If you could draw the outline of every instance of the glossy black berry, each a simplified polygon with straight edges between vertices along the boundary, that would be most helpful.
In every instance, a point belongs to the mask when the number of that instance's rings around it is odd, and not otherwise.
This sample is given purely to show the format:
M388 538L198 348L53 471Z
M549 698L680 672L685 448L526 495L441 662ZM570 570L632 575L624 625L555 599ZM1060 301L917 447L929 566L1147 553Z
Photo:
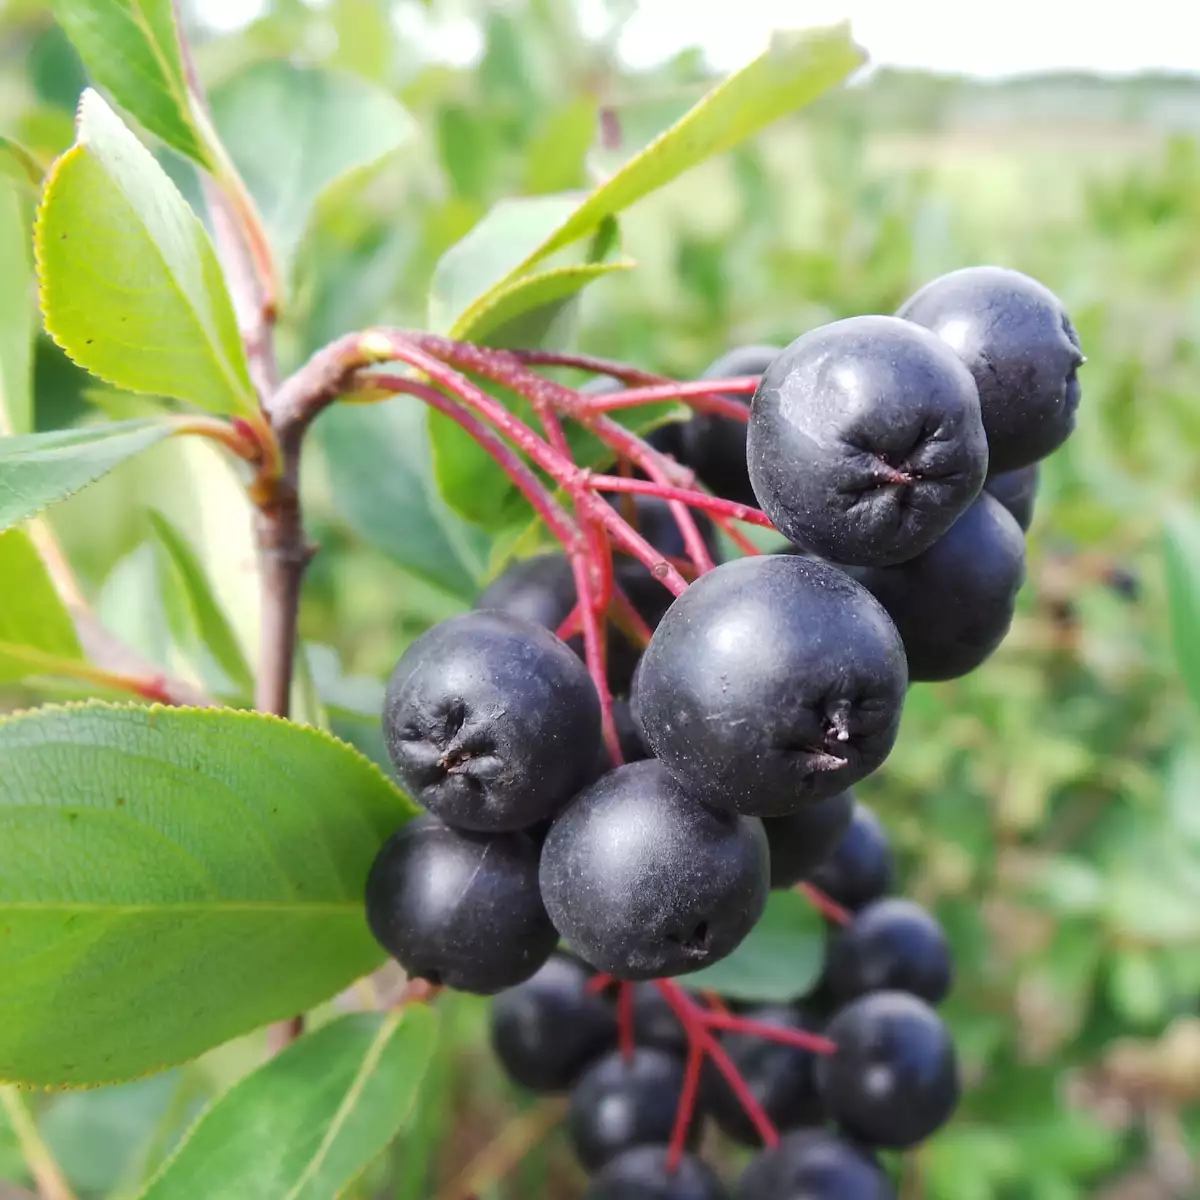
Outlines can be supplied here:
M757 500L751 486L747 462L747 424L727 417L697 411L691 418L680 425L680 459L693 469L701 483L717 496L739 503L757 507ZM716 360L700 375L703 380L763 374L781 351L780 346L750 345L733 349ZM749 405L749 397L728 396L733 400Z
M851 923L840 929L830 941L825 970L825 981L832 999L840 1007L868 992L894 990L912 993L932 1005L938 1005L950 991L953 975L949 945L940 924L920 905L903 898L882 898L863 908Z
M1036 464L989 476L983 488L1003 505L1015 519L1024 533L1031 527L1039 484L1040 467Z
M764 1151L751 1160L740 1178L734 1200L895 1200L895 1191L877 1163L860 1149L843 1139L821 1130L801 1130L785 1135L776 1149Z
M599 970L627 980L651 979L699 970L733 951L762 915L768 892L768 852L761 822L710 810L691 798L656 760L618 767L579 795L555 821L543 845L540 874L542 896L555 926L576 952Z
M552 632L556 631L572 612L576 602L576 588L570 564L565 555L560 553L546 553L512 561L480 595L474 606L477 610L498 611L533 622Z
M818 1088L828 1113L849 1135L869 1145L904 1150L926 1139L949 1119L958 1103L960 1087L956 1056L950 1034L934 1010L919 998L900 991L880 991L864 995L839 1011L828 1025L825 1033L838 1047L835 1054L821 1057L816 1069Z
M1012 624L1017 595L1025 576L1025 542L1017 522L998 500L986 493L980 495L945 535L920 556L897 566L853 569L852 573L880 602L892 618L904 644L911 681L935 681L961 677L980 666L1000 645Z
M1077 371L1084 361L1077 335L1059 299L1041 283L1017 271L990 265L956 270L925 285L901 307L898 315L934 332L958 354L976 380L990 455L990 470L993 474L1014 470L1044 458L1062 444L1074 429L1080 394Z
M715 1173L702 1161L689 1154L683 1155L674 1172L668 1167L668 1151L665 1147L648 1145L633 1148L609 1162L592 1181L585 1195L585 1200L728 1200L728 1193Z
M592 973L577 961L564 955L553 955L537 973L523 983L496 996L491 1008L491 1044L501 1065L514 1082L535 1092L550 1093L568 1090L585 1068L616 1044L617 1030L612 1005L605 997L587 991Z
M627 1062L619 1052L612 1052L593 1064L579 1080L571 1096L567 1124L574 1151L585 1169L594 1173L612 1159L637 1145L666 1145L671 1135L684 1077L683 1062L658 1050L638 1048ZM698 1144L703 1122L695 1121L690 1132L689 1146Z
M763 823L768 839L771 863L771 885L773 889L787 889L806 878L830 856L850 827L854 804L853 792L848 790L825 799L807 804L790 815L764 819Z
M832 561L865 566L903 562L926 549L951 526L982 487L989 463L977 390L968 372L947 345L924 329L894 317L864 316L834 322L798 338L770 364L753 399L748 442L749 474L760 505L785 537Z
M837 568L813 559L787 555L764 555L734 560L701 577L674 602L654 634L638 673L638 713L651 749L691 793L714 807L760 816L780 816L844 790L882 765L895 740L908 679L902 644L891 620L870 594Z
M812 872L809 881L842 906L855 912L887 893L893 885L895 870L894 856L886 830L872 811L862 803L855 803L850 826L830 856Z
M575 608L577 592L570 563L563 553L546 553L512 561L479 597L474 606L476 610L501 612L531 621L555 633ZM610 687L617 695L627 689L641 651L610 623L608 630L608 678ZM585 653L583 637L577 635L566 643L581 661Z
M776 1128L786 1130L820 1123L824 1116L814 1077L815 1054L806 1049L774 1042L756 1035L737 1032L722 1035L722 1045ZM758 1146L761 1142L754 1125L721 1073L711 1061L705 1064L702 1089L705 1108L728 1136L744 1145ZM750 1009L743 1014L745 1018L763 1024L796 1031L817 1032L815 1025L796 1009L786 1005L769 1005Z
M372 864L366 887L366 915L372 933L387 952L397 959L410 976L463 991L490 995L528 979L545 963L558 938L541 902L537 886L538 854L536 844L522 833L484 835L453 829L427 814L408 822L387 841Z
M563 643L539 624L498 612L480 611L454 616L424 633L402 656L389 682L383 720L386 743L401 779L418 802L450 825L478 831L509 831L524 828L555 814L590 776L600 744L600 704L585 666Z

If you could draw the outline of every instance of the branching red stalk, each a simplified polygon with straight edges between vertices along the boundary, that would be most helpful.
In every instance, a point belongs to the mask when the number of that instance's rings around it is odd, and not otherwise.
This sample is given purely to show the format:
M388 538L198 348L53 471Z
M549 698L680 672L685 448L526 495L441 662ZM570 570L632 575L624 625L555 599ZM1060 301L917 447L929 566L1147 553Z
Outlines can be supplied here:
M509 478L522 492L537 514L569 553L582 547L583 536L578 526L528 466L492 428L468 410L436 389L409 377L382 372L370 375L373 384L394 392L413 396L456 422L495 460Z
M677 500L690 507L700 509L714 516L720 516L770 529L775 529L769 519L757 508L726 500L701 492L643 480L611 475L589 474L587 478L588 485L597 491L648 495L667 500Z
M779 1134L745 1080L720 1043L708 1030L708 1014L690 999L679 985L670 980L656 980L656 985L683 1025L690 1046L698 1045L703 1053L711 1057L714 1065L722 1074L766 1147L773 1148L779 1144Z
M759 384L759 376L741 376L724 379L665 383L585 396L583 408L590 412L607 412L649 404L676 401L681 402L698 411L710 413L745 424L749 421L750 411L748 405L730 397L734 395L752 395Z
M839 925L847 925L853 918L853 914L836 902L824 892L810 883L802 882L796 885L796 891L805 896L822 915L831 921Z
M751 1020L727 1013L711 1012L705 1015L705 1021L709 1028L746 1034L755 1037L807 1050L817 1054L828 1055L836 1052L836 1044L823 1036L806 1031L779 1027Z

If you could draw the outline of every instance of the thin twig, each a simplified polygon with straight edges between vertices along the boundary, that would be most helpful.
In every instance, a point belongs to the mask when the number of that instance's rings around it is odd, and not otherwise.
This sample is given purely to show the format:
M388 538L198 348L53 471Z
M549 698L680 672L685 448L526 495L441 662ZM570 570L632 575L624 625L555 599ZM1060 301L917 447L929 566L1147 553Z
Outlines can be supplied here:
M0 1100L20 1146L22 1155L36 1186L40 1200L75 1200L75 1195L39 1131L33 1114L23 1094L14 1087L7 1086L0 1089Z

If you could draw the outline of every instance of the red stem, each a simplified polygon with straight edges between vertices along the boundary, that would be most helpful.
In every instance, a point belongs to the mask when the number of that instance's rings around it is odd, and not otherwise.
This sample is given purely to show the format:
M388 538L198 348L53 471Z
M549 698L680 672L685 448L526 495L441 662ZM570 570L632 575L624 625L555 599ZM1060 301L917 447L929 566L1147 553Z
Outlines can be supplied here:
M634 607L626 594L618 587L614 586L610 603L614 624L617 624L628 637L643 648L648 645L653 635L653 631Z
M652 575L677 597L687 588L687 582L674 566L623 519L613 507L602 501L598 501L600 510L597 514L607 527L613 539L620 547L631 553L650 568Z
M631 385L642 385L649 386L671 382L668 377L623 363L594 356L543 349L522 349L509 351L511 355L522 363L528 365L555 366L577 369L595 375L609 376Z
M619 1047L623 1059L628 1062L633 1058L636 1046L634 1019L634 983L623 982L618 985L618 1010L617 1015Z
M530 469L498 435L489 425L441 392L406 376L378 372L371 377L377 385L395 392L414 396L456 422L492 457L527 498L535 511L559 541L569 550L582 544L582 534L576 524Z
M733 395L752 395L759 384L759 376L741 376L724 379L665 383L585 396L585 408L591 412L604 412L670 401L681 401L696 410L710 413L745 424L749 421L750 411L749 405L729 397Z
M705 1054L711 1056L714 1064L722 1074L756 1130L765 1147L774 1148L779 1145L779 1134L747 1083L716 1038L709 1032L706 1021L709 1015L688 998L679 985L670 980L656 980L656 985L683 1025L691 1045L699 1044Z
M706 1055L704 1047L697 1041L690 1043L684 1079L677 1107L675 1121L669 1142L667 1163L668 1171L673 1174L678 1168L685 1152L688 1133L694 1118L698 1097L703 1065Z
M598 972L589 980L585 987L585 992L590 995L598 995L619 982L613 976L603 973Z
M764 553L741 530L737 528L729 518L712 514L712 519L719 529L729 537L744 555L758 555Z
M792 1046L818 1054L826 1055L836 1053L836 1043L820 1035L805 1031L775 1026L720 1012L705 1013L706 1024L711 1028L736 1032Z
M808 898L821 914L838 925L845 925L851 922L853 915L850 911L841 906L824 892L808 882L802 882L796 885L796 890Z
M710 514L759 526L773 530L774 526L760 509L726 500L698 491L674 487L650 481L609 475L591 474L587 478L588 485L597 491L606 492L644 494L668 500L676 500L694 508L702 509Z

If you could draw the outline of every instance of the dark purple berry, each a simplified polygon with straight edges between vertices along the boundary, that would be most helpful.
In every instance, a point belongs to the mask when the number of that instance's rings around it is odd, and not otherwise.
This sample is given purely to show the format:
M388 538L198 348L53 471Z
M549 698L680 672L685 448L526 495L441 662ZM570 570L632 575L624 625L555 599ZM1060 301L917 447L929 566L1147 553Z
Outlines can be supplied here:
M385 843L372 865L366 887L366 915L372 933L384 949L399 961L409 976L468 992L490 994L515 986L533 975L546 962L558 938L541 902L537 884L538 856L536 844L522 833L483 835L454 829L427 815L409 821Z
M671 1135L684 1077L683 1063L657 1050L638 1048L627 1062L619 1052L612 1052L595 1062L578 1081L571 1096L567 1124L573 1148L586 1171L595 1172L623 1152L640 1145L665 1146ZM697 1146L703 1123L694 1121L688 1141L689 1146Z
M786 1130L820 1123L825 1116L817 1093L814 1074L815 1054L809 1050L768 1040L755 1034L735 1032L722 1035L723 1047L776 1128ZM752 1146L761 1144L756 1128L719 1070L711 1061L705 1064L702 1095L706 1109L727 1135L742 1144ZM782 1004L749 1009L743 1016L760 1023L794 1031L816 1032L815 1026L794 1008Z
M609 1162L593 1179L583 1200L728 1200L728 1194L718 1178L707 1165L692 1155L683 1155L675 1170L671 1171L668 1165L668 1151L664 1146L637 1146Z
M654 634L638 673L637 711L652 750L689 792L712 806L758 816L781 816L843 791L882 765L896 738L908 679L902 644L890 619L870 594L837 568L813 559L786 555L765 555L734 560L701 577L676 599Z
M1084 360L1077 334L1059 299L1039 282L1019 272L991 265L956 270L928 283L900 307L899 316L933 331L962 358L977 384L993 475L1010 471L1038 461L1057 449L1073 431L1081 393L1077 373Z
M728 955L761 917L768 893L768 851L760 822L707 809L689 796L657 761L650 760L617 768L579 795L555 821L543 845L540 875L542 895L555 926L576 952L598 969L625 980L658 978L698 970Z
M727 417L697 411L691 419L680 424L680 460L694 470L700 482L717 496L757 508L757 500L751 486L747 464L747 424ZM750 345L734 349L714 361L700 376L703 380L763 374L781 351L780 346ZM749 397L729 396L733 400L749 405Z
M1035 464L989 476L983 488L1004 506L1017 522L1023 532L1027 532L1031 526L1038 489L1040 472L1039 464Z
M617 1043L617 1027L611 1003L602 996L589 993L588 986L592 973L578 961L564 955L552 955L542 968L527 981L496 996L491 1008L491 1042L499 1062L513 1082L536 1092L551 1093L569 1090L583 1070Z
M909 899L885 898L869 904L831 938L824 975L832 1000L840 1007L869 992L884 990L905 991L937 1006L949 992L954 975L949 946L940 924L925 910Z
M754 396L748 441L748 471L761 507L785 537L832 561L860 565L886 565L904 561L924 551L947 530L981 490L989 460L976 389L968 371L943 342L920 327L894 317L864 316L833 322L797 339L773 361Z
M854 803L853 791L847 790L825 799L808 804L788 816L768 818L763 821L769 844L771 864L771 885L773 889L788 889L807 877L831 855L850 827Z
M850 826L832 853L811 875L809 881L840 905L855 912L887 893L893 885L895 870L894 856L887 833L875 814L866 806L855 802Z
M941 539L918 557L897 566L850 569L852 574L876 597L890 615L903 641L911 681L936 681L961 677L980 666L1000 645L1011 626L1018 592L1025 578L1025 542L1017 522L996 498L982 493Z
M533 622L488 610L454 616L424 633L402 656L389 682L383 720L385 740L402 781L422 805L448 824L477 831L513 831L554 815L589 778L600 744L599 699L585 667L556 636Z
M739 1181L734 1200L895 1200L895 1191L877 1163L866 1153L844 1140L822 1130L801 1130L785 1135L776 1149L763 1151L751 1160Z
M830 1117L851 1136L868 1145L906 1150L927 1138L947 1121L958 1104L960 1087L956 1056L950 1034L934 1010L922 1000L901 991L881 991L864 995L836 1013L825 1033L838 1047L836 1054L821 1057L816 1069L818 1088Z

